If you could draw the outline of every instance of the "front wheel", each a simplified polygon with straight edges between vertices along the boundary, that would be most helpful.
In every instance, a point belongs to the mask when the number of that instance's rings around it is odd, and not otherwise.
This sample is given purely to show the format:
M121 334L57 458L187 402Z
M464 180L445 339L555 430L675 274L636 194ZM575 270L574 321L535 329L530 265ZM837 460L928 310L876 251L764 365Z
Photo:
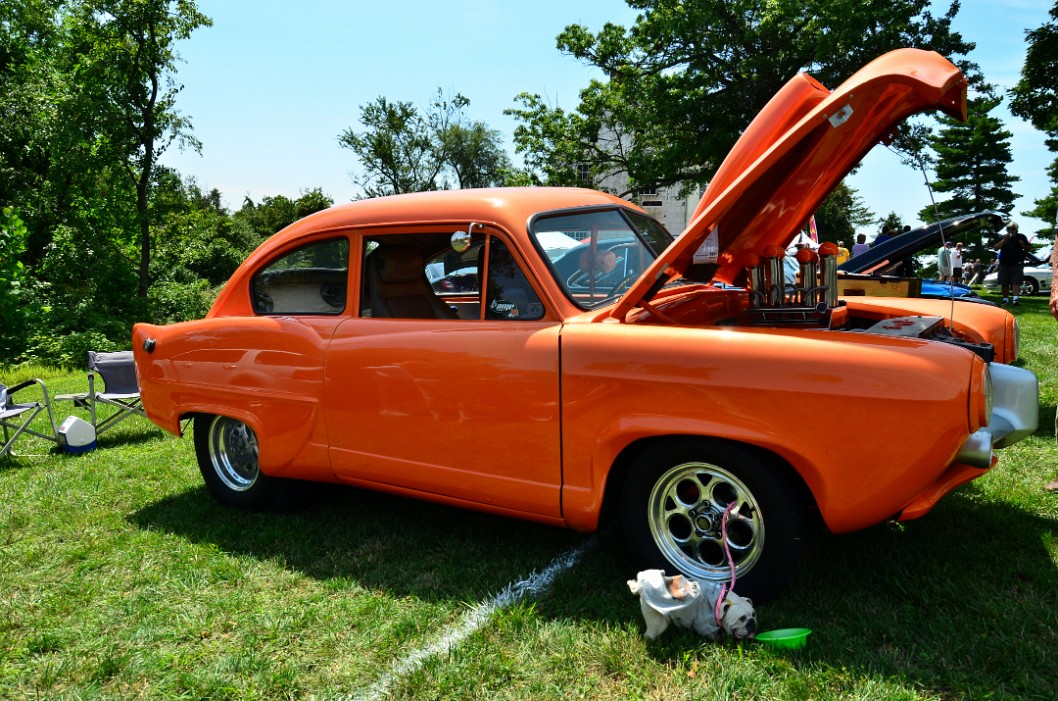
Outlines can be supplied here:
M197 461L207 487L215 499L225 506L243 508L260 508L278 506L279 498L282 494L278 480L261 473L258 463L258 447L256 435L250 427L241 421L223 416L199 415L194 422L194 433Z
M622 520L626 539L643 566L681 573L695 579L722 583L730 580L732 561L736 575L736 591L761 603L773 598L787 585L797 568L805 525L804 505L798 483L779 462L750 448L728 443L678 439L646 451L634 462L622 493Z
M1038 293L1039 289L1039 282L1034 278L1025 275L1022 279L1020 287L1020 294L1024 296L1032 296Z

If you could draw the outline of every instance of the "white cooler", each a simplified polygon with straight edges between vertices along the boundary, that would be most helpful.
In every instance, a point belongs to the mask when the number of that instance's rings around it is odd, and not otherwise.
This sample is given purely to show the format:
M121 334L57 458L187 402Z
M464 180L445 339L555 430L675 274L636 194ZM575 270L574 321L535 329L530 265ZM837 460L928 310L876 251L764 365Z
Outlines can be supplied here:
M91 424L77 417L71 416L65 419L59 429L58 437L60 446L69 453L78 454L93 450L97 447L95 429Z

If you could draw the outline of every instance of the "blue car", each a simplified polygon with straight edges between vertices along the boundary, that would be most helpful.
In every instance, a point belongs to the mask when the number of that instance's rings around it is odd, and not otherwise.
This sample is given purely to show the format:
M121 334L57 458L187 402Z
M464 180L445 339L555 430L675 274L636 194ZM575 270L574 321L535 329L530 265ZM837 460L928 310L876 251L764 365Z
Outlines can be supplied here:
M976 213L947 219L911 230L875 244L867 251L851 258L838 267L839 274L850 275L895 275L903 277L913 277L913 257L926 252L933 252L946 241L972 230L986 228L991 232L1001 229L1005 223L1005 216L998 212L983 211ZM920 297L948 299L952 298L989 304L967 285L924 278L921 282Z

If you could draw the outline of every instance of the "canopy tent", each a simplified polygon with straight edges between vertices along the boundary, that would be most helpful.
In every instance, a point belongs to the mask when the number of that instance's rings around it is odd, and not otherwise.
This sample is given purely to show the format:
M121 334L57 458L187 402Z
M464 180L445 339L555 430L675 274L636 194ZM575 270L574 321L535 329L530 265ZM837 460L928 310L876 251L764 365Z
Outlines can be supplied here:
M795 253L798 248L806 246L814 250L818 249L818 242L814 241L804 232L800 231L797 236L789 245L786 253L791 254Z

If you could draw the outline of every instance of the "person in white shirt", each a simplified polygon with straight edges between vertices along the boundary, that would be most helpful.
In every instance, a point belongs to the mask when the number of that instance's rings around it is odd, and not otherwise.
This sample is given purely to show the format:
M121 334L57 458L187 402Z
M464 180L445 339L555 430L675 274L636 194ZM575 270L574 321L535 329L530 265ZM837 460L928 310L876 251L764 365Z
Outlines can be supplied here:
M961 283L963 274L963 244L959 241L951 251L951 281L955 283Z

